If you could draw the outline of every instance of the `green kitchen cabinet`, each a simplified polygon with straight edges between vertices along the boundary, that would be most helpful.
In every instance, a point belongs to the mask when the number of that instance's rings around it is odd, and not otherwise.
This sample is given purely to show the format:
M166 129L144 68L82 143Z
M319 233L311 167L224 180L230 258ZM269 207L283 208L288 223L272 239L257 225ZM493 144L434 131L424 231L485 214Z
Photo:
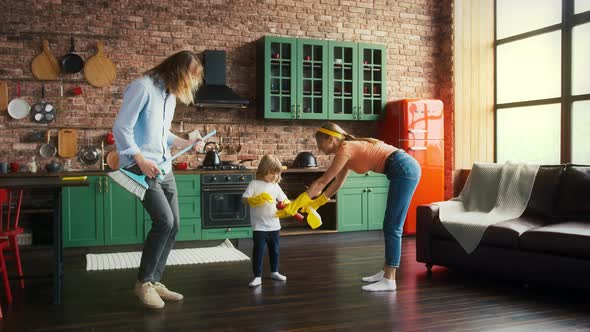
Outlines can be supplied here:
M384 215L387 204L387 198L389 186L389 180L383 175L369 172L364 174L351 174L337 194L337 205L338 231L356 231L382 229Z
M266 36L260 39L257 46L257 89L258 115L267 119L320 119L343 120L374 120L378 119L385 105L386 98L385 75L386 63L385 46L359 43Z
M385 46L381 45L363 44L358 44L358 52L360 64L359 69L358 93L357 116L357 120L377 120L383 112L386 102L386 51Z
M143 233L142 226L142 208L138 199L115 183L107 176L88 176L89 187L72 187L64 188L62 194L62 227L64 247L93 246L138 243L142 241Z
M202 237L201 235L202 240L221 240L225 239L248 238L252 238L252 227L227 227L225 228L203 229L202 232Z
M278 37L264 37L258 41L257 69L258 111L260 116L269 119L327 119L327 88L326 84L328 76L326 69L327 53L327 42L322 40L302 39Z
M183 174L175 176L177 186L180 218L179 223L179 229L176 238L177 241L193 240L201 240L201 218L200 175L196 174ZM142 208L143 212L144 228L144 234L146 237L151 227L151 218L145 209Z
M257 50L257 102L259 115L271 119L295 119L297 114L296 106L297 94L297 86L296 82L297 70L297 39L293 38L275 37L264 37L258 41Z
M385 47L381 45L362 44L346 42L329 41L328 46L329 56L328 60L329 72L328 118L332 120L377 120L384 109L386 100L385 74L386 64Z
M102 192L103 176L88 176L89 187L65 187L62 192L62 230L64 247L95 246L105 244L104 235L104 202Z

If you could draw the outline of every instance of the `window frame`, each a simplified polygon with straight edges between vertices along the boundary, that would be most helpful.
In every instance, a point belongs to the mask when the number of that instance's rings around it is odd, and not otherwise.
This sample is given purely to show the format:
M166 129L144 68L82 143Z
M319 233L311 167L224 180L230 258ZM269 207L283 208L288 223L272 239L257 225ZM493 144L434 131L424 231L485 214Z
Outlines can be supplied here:
M590 11L582 12L578 14L574 14L574 4L575 0L562 0L562 21L559 23L497 40L497 0L494 0L494 161L497 162L498 152L497 140L498 132L498 110L501 109L552 104L559 103L561 106L561 130L560 155L561 163L571 163L572 141L572 126L571 122L572 116L573 103L577 101L590 100L590 93L574 96L572 96L572 32L574 27L581 24L590 23ZM497 99L497 50L498 46L555 31L561 31L561 96L553 98L530 100L498 104Z

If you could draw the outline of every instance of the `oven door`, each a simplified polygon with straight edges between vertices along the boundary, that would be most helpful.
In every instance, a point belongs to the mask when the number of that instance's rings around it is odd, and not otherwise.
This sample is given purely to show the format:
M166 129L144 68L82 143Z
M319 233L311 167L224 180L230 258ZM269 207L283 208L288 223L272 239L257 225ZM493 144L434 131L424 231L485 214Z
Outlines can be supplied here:
M202 222L202 228L214 228L244 226L250 226L249 206L242 204L242 195L247 188L244 186L207 186L202 188L201 198Z

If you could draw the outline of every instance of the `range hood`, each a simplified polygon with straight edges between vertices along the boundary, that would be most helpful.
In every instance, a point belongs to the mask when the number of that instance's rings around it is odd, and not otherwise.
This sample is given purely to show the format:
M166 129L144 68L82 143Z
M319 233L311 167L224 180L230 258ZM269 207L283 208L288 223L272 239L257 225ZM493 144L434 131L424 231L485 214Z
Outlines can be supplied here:
M204 78L204 84L198 90L196 94L195 106L206 108L245 108L249 104L248 100L240 97L230 88L226 84L226 52L217 50L205 50L203 54Z

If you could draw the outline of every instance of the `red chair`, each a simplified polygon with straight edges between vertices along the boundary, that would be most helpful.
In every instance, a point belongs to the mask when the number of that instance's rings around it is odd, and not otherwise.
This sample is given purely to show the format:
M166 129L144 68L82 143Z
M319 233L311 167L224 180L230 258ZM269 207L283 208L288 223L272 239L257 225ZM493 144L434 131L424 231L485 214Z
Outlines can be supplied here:
M5 262L4 255L4 251L9 245L8 241L0 241L0 273L2 274L4 286L6 294L8 304L12 303L12 295L8 279L8 275ZM0 319L2 319L2 311L0 307Z
M23 233L25 229L18 227L23 193L23 189L12 191L5 189L0 189L0 238L5 237L8 239L8 246L7 251L13 252L17 267L17 274L20 279L20 287L24 289L24 281L19 247L18 245L17 236ZM4 206L6 203L6 218L4 218ZM15 200L13 203L13 195Z

